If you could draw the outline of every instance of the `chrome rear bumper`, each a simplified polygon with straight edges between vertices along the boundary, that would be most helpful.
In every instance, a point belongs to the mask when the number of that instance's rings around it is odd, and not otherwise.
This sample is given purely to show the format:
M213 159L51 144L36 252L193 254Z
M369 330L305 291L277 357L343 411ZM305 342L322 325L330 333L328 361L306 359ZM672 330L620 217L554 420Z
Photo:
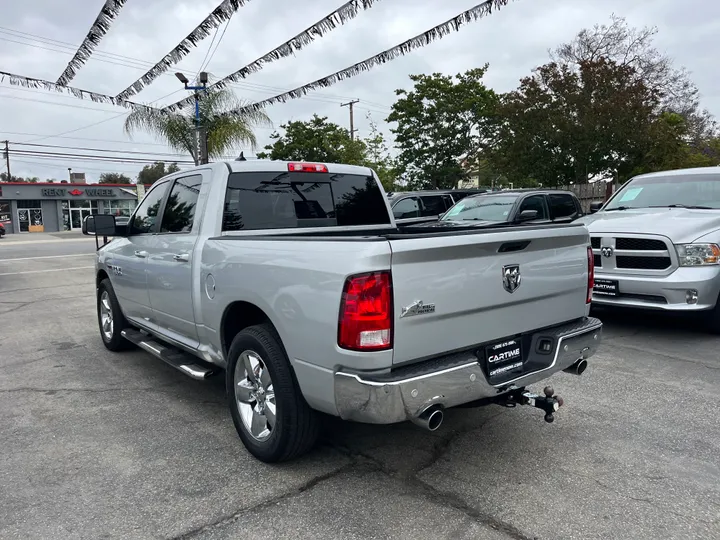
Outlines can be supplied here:
M544 380L554 373L569 368L580 359L587 359L595 353L602 340L602 324L600 320L589 317L581 321L544 330L532 335L555 336L555 348L546 366L497 385L490 385L475 353L470 351L440 359L427 361L383 375L372 375L339 371L335 375L335 399L338 412L342 419L366 423L387 424L415 419L430 407L437 406L448 408L482 399L496 397L515 388L522 387Z

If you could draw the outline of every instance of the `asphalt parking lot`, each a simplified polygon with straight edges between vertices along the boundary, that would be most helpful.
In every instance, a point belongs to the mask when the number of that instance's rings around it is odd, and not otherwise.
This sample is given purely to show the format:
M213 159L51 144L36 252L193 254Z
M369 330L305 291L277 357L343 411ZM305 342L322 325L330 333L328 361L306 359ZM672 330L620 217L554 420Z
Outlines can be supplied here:
M539 410L524 408L455 409L449 412L439 432L427 433L412 425L368 426L328 420L320 446L310 455L295 462L270 467L253 459L239 442L226 406L222 379L199 384L139 350L115 355L103 347L97 330L92 264L95 243L81 237L22 243L0 242L0 538L148 538L479 539L720 539L720 365L719 338L704 334L690 321L635 315L598 314L605 322L604 346L581 377L561 373L550 380L565 402L552 426L545 423Z

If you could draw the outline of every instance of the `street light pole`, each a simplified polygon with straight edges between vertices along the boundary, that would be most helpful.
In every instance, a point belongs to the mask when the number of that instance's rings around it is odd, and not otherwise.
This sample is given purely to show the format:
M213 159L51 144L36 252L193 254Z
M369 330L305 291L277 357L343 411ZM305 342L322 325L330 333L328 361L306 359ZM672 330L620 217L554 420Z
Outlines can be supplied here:
M200 108L200 96L199 91L207 91L208 74L202 71L199 76L200 85L190 86L187 77L179 71L175 74L179 81L183 83L186 90L191 90L194 92L195 104L195 127L197 146L194 158L196 165L209 163L208 162L207 135L201 127Z

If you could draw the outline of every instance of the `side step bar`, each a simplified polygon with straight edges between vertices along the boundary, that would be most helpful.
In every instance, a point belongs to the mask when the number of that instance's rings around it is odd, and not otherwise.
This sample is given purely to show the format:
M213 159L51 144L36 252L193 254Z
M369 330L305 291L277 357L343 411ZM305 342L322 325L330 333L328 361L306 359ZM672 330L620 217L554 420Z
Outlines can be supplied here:
M155 340L150 336L136 330L130 329L125 329L120 333L123 337L149 353L165 362L190 377L197 380L204 380L218 373L221 370L204 363L200 360L191 355L161 343Z

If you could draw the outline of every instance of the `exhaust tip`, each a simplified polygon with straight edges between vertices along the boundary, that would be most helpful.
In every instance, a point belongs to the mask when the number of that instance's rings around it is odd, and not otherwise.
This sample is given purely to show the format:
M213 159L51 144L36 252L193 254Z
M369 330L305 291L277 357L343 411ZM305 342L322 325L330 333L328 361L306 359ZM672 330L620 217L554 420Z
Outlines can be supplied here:
M571 366L565 369L564 371L571 374L577 375L581 375L586 369L588 364L585 359L579 359Z
M441 410L437 409L430 414L427 420L427 429L430 431L434 431L438 429L442 423L444 418L444 414Z
M576 367L576 371L577 375L581 375L586 369L588 364L586 360L582 359L577 363Z

